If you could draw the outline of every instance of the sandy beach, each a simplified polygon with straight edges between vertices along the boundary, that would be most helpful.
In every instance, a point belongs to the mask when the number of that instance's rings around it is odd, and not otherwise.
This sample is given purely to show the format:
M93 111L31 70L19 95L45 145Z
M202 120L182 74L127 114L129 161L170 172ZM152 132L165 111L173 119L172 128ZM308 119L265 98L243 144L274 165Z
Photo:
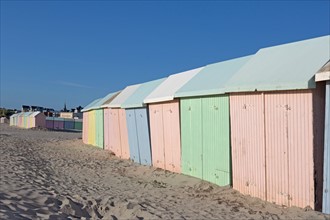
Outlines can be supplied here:
M307 209L281 207L249 196L245 196L229 187L221 187L190 177L136 164L130 161L118 159L111 152L102 150L82 143L81 133L65 132L59 132L33 129L27 130L11 127L6 124L0 124L0 165L1 169L0 202L0 219L146 219L330 219L329 215Z

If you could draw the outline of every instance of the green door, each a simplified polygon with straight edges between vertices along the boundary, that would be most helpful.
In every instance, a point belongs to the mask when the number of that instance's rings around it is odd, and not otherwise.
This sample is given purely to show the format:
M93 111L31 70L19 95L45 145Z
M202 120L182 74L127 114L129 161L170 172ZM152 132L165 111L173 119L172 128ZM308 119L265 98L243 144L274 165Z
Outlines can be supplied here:
M227 95L225 96L218 96L208 97L202 98L202 134L203 156L203 179L205 180L221 186L229 185L231 177L230 160L230 134L229 130L230 126L229 111L229 99Z
M104 137L103 126L104 126L103 121L103 109L99 109L95 110L95 129L96 133L95 136L96 142L96 146L103 148L104 141Z
M180 99L181 123L181 163L182 173L188 175L203 179L202 178L203 175L202 170L202 134L201 125L202 121L201 114L201 98L192 98L190 99Z

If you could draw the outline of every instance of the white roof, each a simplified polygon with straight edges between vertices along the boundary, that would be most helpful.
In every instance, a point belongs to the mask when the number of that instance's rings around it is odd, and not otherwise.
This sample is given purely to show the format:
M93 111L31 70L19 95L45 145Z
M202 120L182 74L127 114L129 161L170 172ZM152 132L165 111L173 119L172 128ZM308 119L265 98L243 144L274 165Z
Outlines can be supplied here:
M152 103L159 102L170 101L174 99L174 95L176 92L178 90L197 74L197 73L201 71L204 67L200 67L195 69L175 74L171 75L163 82L151 93L144 99L144 103Z
M18 116L19 113L16 113L12 115L11 114L10 118Z
M113 99L110 103L100 106L102 107L119 108L121 107L121 104L123 104L127 98L131 96L141 84L137 84L135 85L127 86L121 93L117 95L117 97Z
M33 112L33 113L28 116L30 117L34 117L41 113L40 111L36 111L38 112Z

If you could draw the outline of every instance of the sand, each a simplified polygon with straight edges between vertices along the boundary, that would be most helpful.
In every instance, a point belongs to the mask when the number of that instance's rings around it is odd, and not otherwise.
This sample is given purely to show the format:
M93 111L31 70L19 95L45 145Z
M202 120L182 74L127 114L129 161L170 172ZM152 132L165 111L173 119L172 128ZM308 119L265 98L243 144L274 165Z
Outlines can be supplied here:
M1 170L0 197L0 219L7 219L147 219L304 219L330 219L329 215L306 209L281 207L252 197L243 195L229 187L220 187L189 176L167 172L156 168L139 165L127 160L119 159L109 152L92 146L83 144L81 138L81 133L47 131L43 130L27 130L8 126L7 124L0 124L0 166Z

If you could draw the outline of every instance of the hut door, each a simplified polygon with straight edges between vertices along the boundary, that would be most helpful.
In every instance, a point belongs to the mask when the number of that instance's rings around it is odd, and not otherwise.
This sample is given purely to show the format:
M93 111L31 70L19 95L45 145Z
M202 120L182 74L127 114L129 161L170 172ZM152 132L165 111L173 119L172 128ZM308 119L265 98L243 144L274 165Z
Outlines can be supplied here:
M190 98L188 99L181 99L181 104L180 108L181 114L181 132L182 164L182 173L202 179L203 177L203 159L202 136L202 121L201 102L201 98Z
M135 111L134 109L127 109L126 112L127 125L129 142L130 154L130 159L137 163L140 163L139 150L138 140L136 124Z
M109 139L109 109L104 109L104 149L108 149L109 147L109 141L108 143ZM84 119L82 120L85 120L85 116Z
M151 157L150 142L149 131L148 120L147 109L145 108L142 108L138 109L134 109L135 113L137 130L137 135L138 139L139 151L140 163L144 165L151 165Z
M304 207L309 206L314 208L314 182L313 163L313 124L312 93L308 91L296 91L294 92L270 93L265 95L265 106L266 144L266 150L267 196L267 200L282 205Z
M203 179L221 186L229 185L231 182L230 163L229 122L229 103L228 96L217 96L215 97L210 97L202 98L202 128L203 162Z
M151 104L149 105L150 125L150 134L151 138L152 154L152 160L153 166L160 168L165 169L165 162L164 141L164 136L163 129L164 129L163 122L163 104Z
M165 165L165 169L174 172L181 172L181 151L180 134L179 103L178 99L173 101L163 104L163 111L164 141Z
M126 113L125 109L119 109L119 114L118 112L119 118L119 124L120 142L121 154L121 158L125 159L129 159L130 155L129 154L128 134L127 124L126 119Z
M109 134L109 150L111 150L116 156L121 157L120 137L119 124L119 122L118 109L110 109L110 115Z
M233 183L233 188L243 193L266 200L265 165L266 165L265 158L264 119L264 105L263 94L258 93L250 94L241 94L230 95L230 109L231 133L232 155Z
M276 93L272 93L268 94L265 94L265 125L266 147L266 172L267 194L267 201L276 203L276 204L288 206L289 191L288 186L288 180L289 176L288 171L288 127L288 111L289 107L285 95Z

